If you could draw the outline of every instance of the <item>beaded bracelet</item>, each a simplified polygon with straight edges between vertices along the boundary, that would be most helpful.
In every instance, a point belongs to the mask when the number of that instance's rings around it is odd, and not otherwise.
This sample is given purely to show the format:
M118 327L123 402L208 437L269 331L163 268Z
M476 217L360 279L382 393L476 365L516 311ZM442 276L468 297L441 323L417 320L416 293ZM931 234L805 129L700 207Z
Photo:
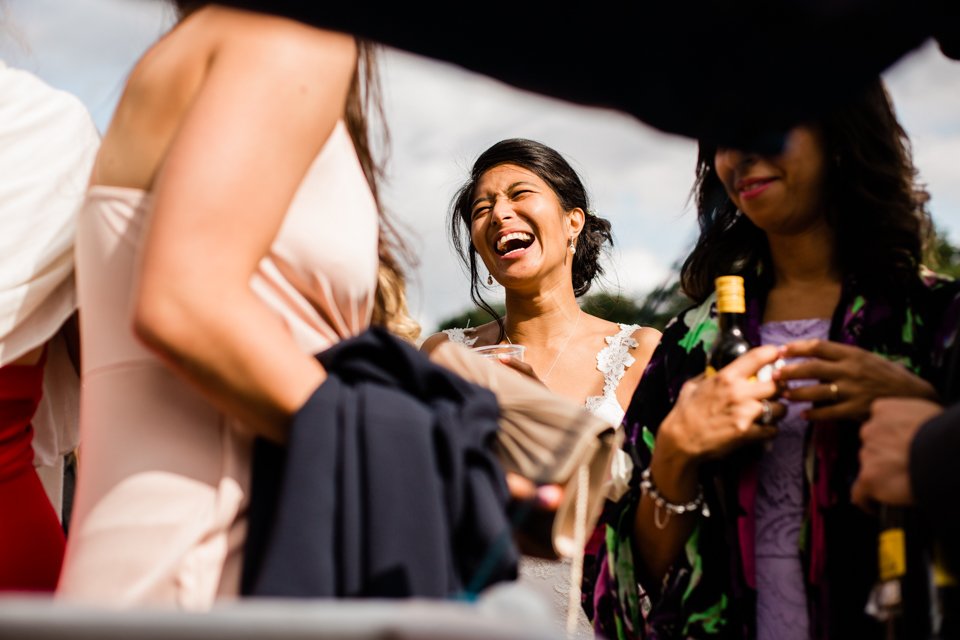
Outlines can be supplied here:
M705 500L702 487L698 487L698 494L692 501L681 504L670 503L661 494L653 481L650 468L648 467L642 471L639 484L641 492L649 496L655 502L654 520L655 526L660 530L666 529L672 514L682 515L699 510L704 517L710 517L709 508ZM661 510L666 510L666 517L661 520Z

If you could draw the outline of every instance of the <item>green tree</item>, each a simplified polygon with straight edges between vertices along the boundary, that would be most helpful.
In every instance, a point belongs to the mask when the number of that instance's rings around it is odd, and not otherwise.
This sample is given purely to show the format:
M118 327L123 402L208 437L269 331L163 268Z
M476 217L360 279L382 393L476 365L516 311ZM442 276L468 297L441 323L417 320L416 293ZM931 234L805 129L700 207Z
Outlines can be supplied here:
M455 316L442 320L438 326L438 331L451 328L455 328L476 327L485 324L493 319L488 312L478 307L474 307ZM491 307L496 311L499 316L503 315L505 311L504 305L500 303L491 303Z
M678 269L674 269L666 280L646 295L640 307L640 315L636 323L655 328L662 331L669 320L691 305L693 301L681 291Z
M583 311L613 322L650 326L661 330L670 319L692 303L680 290L678 271L673 270L666 280L639 301L631 297L605 292L591 293L580 300ZM475 307L440 322L438 330L452 328L475 327L491 321L491 316L485 311ZM492 303L492 307L502 317L505 307L500 303Z
M960 277L960 249L949 242L947 231L941 228L933 227L932 239L926 252L925 261L928 267L935 271L954 278Z

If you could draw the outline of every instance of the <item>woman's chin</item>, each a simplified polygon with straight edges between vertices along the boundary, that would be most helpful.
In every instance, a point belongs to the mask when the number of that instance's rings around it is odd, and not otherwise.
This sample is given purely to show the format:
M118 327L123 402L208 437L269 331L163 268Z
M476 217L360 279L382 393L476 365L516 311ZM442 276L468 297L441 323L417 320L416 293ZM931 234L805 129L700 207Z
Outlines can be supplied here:
M528 289L535 288L543 279L543 275L538 270L532 269L511 269L511 270L503 272L498 276L495 276L503 287L509 289Z

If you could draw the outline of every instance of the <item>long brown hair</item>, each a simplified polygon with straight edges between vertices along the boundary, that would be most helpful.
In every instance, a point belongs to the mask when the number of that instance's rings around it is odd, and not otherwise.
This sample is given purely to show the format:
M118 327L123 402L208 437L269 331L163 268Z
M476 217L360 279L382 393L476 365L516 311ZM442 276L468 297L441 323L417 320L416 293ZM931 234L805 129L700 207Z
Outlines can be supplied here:
M929 195L916 181L917 172L913 164L909 139L897 119L891 100L879 77L863 93L814 124L822 134L826 164L823 203L829 225L836 231L836 254L843 277L854 279L865 292L901 295L918 280L918 271L932 227L925 205ZM701 234L681 270L681 284L685 293L699 304L713 292L715 276L727 274L755 275L758 271L769 287L773 273L766 235L733 205L718 177L714 166L715 147L701 143L693 192Z
M396 224L386 212L380 199L380 183L384 176L383 159L377 162L371 148L371 131L369 116L376 115L380 126L379 150L385 158L389 144L389 135L382 103L380 82L376 60L377 44L358 38L358 62L346 101L344 119L364 173L380 213L378 248L378 282L372 319L374 325L383 326L392 333L410 341L415 341L420 335L421 327L409 314L406 298L406 282L403 264L414 265L414 259L404 245Z

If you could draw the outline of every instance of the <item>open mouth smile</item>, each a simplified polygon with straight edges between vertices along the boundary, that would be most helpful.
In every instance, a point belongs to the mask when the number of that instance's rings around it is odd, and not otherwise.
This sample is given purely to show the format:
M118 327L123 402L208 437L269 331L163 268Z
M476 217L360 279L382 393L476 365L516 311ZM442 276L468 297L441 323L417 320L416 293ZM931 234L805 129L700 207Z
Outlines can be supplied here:
M504 257L511 255L524 250L530 246L533 242L534 238L532 234L518 231L505 234L496 241L495 247L495 251L499 256Z

